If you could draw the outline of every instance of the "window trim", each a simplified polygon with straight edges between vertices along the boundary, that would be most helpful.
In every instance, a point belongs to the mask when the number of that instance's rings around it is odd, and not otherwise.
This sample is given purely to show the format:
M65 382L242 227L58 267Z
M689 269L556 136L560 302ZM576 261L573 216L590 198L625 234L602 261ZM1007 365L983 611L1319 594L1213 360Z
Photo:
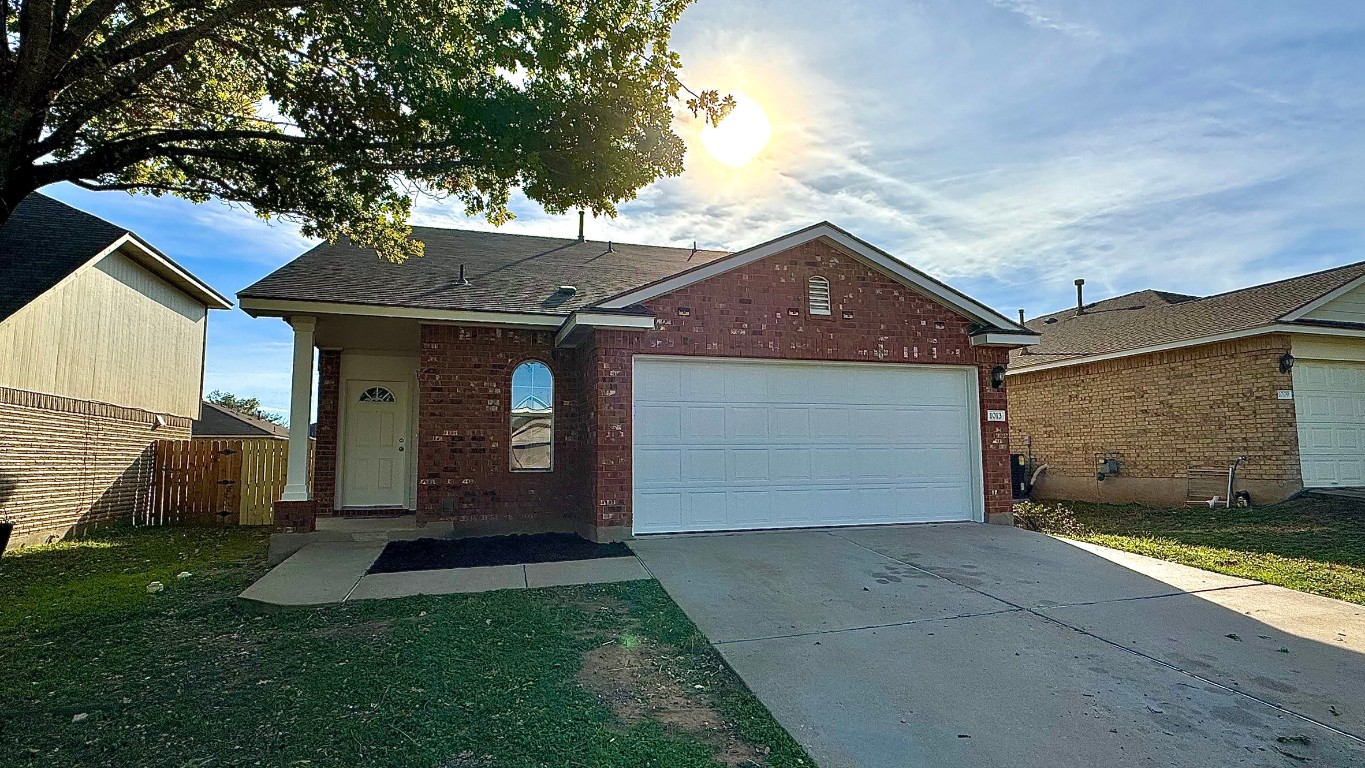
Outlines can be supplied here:
M509 410L505 425L508 430L508 470L513 473L549 473L554 471L555 461L555 432L557 424L555 398L557 376L552 366L543 359L531 357L521 360L514 365L508 380L508 396L506 400ZM513 458L512 431L512 415L511 411L515 404L515 390L513 382L518 371L528 364L540 364L545 368L550 378L550 433L548 443L549 462L547 467L539 468L517 467Z
M356 402L369 403L392 404L396 403L396 396L390 388L380 385L375 385L362 391ZM377 393L381 392L387 397L366 397L373 393Z
M832 293L829 280L821 275L813 275L807 279L807 315L813 317L832 317L833 313ZM818 288L823 290L824 311L819 311L816 306L816 292Z

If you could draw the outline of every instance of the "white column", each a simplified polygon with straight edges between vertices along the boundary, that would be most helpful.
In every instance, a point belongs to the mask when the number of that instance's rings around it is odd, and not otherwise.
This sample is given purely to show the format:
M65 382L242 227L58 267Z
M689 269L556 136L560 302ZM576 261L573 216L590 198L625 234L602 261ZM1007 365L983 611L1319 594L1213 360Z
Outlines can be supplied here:
M312 495L308 485L309 431L311 420L313 385L314 335L316 318L308 316L295 316L287 319L294 332L287 474L287 481L281 501L308 501Z

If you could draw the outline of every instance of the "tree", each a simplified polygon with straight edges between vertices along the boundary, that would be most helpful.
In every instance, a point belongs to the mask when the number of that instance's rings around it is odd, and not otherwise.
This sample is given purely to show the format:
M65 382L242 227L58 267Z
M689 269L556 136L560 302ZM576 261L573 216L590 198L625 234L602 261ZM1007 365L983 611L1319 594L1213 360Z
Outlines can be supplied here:
M259 419L280 425L286 424L286 420L281 416L263 409L258 398L247 398L239 397L232 393L216 389L207 394L206 401L238 412Z
M281 217L300 223L305 237L348 238L396 261L421 252L406 223L416 193L454 198L496 224L509 220L509 192L517 187L552 213L579 207L610 216L643 185L682 171L683 141L672 131L673 105L680 98L693 115L717 122L734 104L714 91L691 92L679 81L680 59L668 46L670 32L689 0L0 0L0 225L25 195L62 180L93 190L120 190L244 204L264 218Z

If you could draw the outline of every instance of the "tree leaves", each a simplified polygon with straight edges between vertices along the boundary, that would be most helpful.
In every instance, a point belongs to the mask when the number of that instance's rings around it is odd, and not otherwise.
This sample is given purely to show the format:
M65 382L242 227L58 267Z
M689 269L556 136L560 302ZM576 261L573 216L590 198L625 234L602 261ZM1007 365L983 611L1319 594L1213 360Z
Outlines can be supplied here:
M684 145L671 129L674 103L684 91L692 115L716 122L734 105L715 91L692 92L679 80L680 58L667 47L671 29L691 0L372 0L361 4L326 0L75 0L8 0L5 45L0 53L0 162L0 218L31 191L64 180L89 188L178 195L198 202L215 197L248 205L263 217L283 217L301 224L305 236L353 240L396 262L422 252L406 223L416 194L450 197L496 224L510 220L510 192L516 187L554 213L580 207L607 216L649 182L681 172Z

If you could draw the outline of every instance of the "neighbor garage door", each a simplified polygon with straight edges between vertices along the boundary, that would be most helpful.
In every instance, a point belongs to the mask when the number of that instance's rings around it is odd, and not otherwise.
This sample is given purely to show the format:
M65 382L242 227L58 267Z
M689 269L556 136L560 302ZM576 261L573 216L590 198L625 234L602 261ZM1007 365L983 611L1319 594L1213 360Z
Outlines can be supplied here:
M641 355L634 361L633 494L634 532L647 533L969 520L976 518L981 498L973 368L691 359Z
M1307 487L1354 486L1365 485L1365 363L1300 361L1294 365L1293 372L1303 483Z

